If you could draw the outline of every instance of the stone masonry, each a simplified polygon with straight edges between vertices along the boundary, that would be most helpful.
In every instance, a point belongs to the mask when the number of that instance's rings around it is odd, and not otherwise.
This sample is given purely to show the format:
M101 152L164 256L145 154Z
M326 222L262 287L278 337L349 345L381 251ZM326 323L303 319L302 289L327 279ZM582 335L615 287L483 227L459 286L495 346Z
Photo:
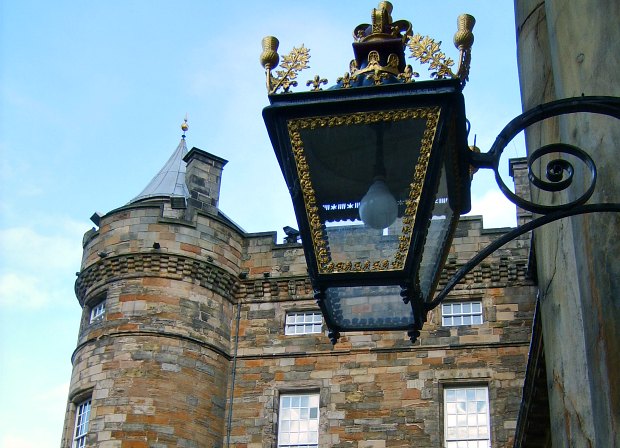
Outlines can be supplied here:
M225 161L195 148L188 159L188 173L210 172L207 207L190 203L187 209L172 208L170 199L149 200L123 206L102 217L99 228L85 234L82 269L76 282L76 293L83 312L77 347L72 357L73 368L62 447L70 448L77 404L90 397L92 401L88 446L106 448L220 447L259 448L277 447L279 394L291 392L318 392L320 396L319 447L443 447L443 389L454 385L485 385L489 391L492 447L511 447L527 359L536 288L528 275L529 237L525 236L500 249L470 273L450 295L449 301L481 300L484 324L473 326L442 327L440 307L431 312L419 339L413 346L404 332L370 333L346 333L334 347L325 333L294 336L283 335L286 311L317 310L300 243L275 244L275 233L246 234L217 210L219 179ZM474 254L507 230L483 229L480 217L462 218L439 287ZM105 299L105 318L90 323L90 310ZM206 186L186 177L190 194ZM512 170L515 178L523 175L523 164L515 163Z

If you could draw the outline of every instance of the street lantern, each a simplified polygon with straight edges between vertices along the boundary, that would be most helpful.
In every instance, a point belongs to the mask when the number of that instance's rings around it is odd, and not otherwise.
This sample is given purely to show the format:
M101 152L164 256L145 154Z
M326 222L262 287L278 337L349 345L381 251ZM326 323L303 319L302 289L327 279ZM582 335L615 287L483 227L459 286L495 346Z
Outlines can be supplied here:
M277 40L271 36L263 40L262 62L266 69L270 104L263 114L274 149L292 198L311 279L333 343L343 331L378 330L406 330L414 340L427 317L424 303L432 299L459 217L470 210L470 172L467 130L462 89L467 78L473 23L472 16L462 16L455 41L462 52L460 74L450 72L450 62L432 39L412 34L410 22L392 20L390 2L383 2L372 12L372 23L355 27L354 58L347 73L332 88L321 90L326 81L317 76L307 84L315 86L311 92L288 93L299 71L307 66L309 52L303 46L286 56L277 77L270 72L278 63ZM413 82L417 75L405 61L404 50L408 45L414 53L430 56L435 80ZM286 94L277 94L280 87Z

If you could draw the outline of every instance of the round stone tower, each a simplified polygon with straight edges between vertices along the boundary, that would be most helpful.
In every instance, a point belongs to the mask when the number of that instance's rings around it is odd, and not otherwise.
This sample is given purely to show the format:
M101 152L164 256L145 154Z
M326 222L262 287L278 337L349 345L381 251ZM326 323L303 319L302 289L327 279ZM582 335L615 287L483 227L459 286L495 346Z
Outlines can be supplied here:
M84 235L82 266L75 285L76 295L83 310L77 347L72 355L73 369L61 448L80 447L132 448L151 447L221 447L224 436L224 423L230 359L231 324L241 259L242 231L217 210L221 173L226 161L196 148L188 152L184 136L170 159L143 192L126 205L101 216L95 214L92 219L99 226Z

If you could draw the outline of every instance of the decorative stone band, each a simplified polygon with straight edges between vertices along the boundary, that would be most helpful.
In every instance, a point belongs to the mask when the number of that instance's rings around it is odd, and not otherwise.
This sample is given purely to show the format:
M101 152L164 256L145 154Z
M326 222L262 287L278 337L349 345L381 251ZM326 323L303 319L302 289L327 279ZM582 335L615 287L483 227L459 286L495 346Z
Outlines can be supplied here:
M193 282L215 291L230 301L238 299L242 301L301 300L314 298L309 280L306 276L263 279L249 279L241 282L232 274L209 263L177 255L159 254L128 254L120 256L103 259L82 271L75 282L75 293L82 306L90 291L116 279L150 276ZM470 286L481 283L509 283L527 280L527 259L512 261L502 259L492 263L483 263L467 275L462 283ZM441 275L439 285L445 284L450 277L462 265L453 259L449 259Z
M314 300L314 292L309 277L303 276L295 277L260 279L247 280L240 283L238 295L243 302L262 301L295 300Z
M80 304L83 305L89 291L117 279L144 277L156 277L193 282L216 292L231 302L235 301L238 288L238 280L235 275L210 263L178 255L149 253L133 253L102 259L80 272L75 284L75 292Z
M512 260L501 258L490 263L482 263L473 270L468 273L460 283L467 289L477 286L484 287L495 286L500 287L509 286L516 283L520 284L531 280L528 274L528 259ZM440 288L465 264L449 258L441 274L439 281Z
M258 279L248 279L240 282L237 296L242 303L300 300L313 300L314 296L309 278L304 276L295 277ZM501 258L489 263L483 263L467 274L461 283L467 288L504 287L516 284L527 284L532 281L528 276L528 262L527 258L512 260ZM458 262L453 258L449 258L439 280L439 285L443 286L464 263Z

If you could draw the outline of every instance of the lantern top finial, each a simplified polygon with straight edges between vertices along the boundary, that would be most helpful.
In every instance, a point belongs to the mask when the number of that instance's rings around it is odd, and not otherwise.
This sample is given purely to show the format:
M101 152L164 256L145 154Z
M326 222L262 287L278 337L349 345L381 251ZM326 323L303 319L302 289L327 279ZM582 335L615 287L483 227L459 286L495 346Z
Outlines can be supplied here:
M353 34L355 41L362 42L368 42L389 39L400 38L404 47L408 39L412 34L412 26L410 22L405 20L393 21L391 14L393 10L393 5L388 1L383 1L379 3L378 8L372 10L371 15L372 24L360 24L354 29Z
M405 49L409 48L411 58L422 64L428 64L431 79L459 79L462 88L468 80L471 57L471 49L474 39L472 31L475 23L473 16L465 14L458 17L457 24L458 29L452 40L459 51L458 70L453 72L454 61L441 51L441 42L412 32L412 24L406 20L394 21L392 17L393 5L388 1L382 1L371 11L371 24L359 24L353 31L353 47L355 58L349 63L349 71L339 78L334 88L344 89L396 83L411 83L419 76L406 61ZM309 67L309 50L302 45L281 58L281 62L279 68L280 57L277 51L278 41L275 37L269 36L263 39L263 50L260 60L266 72L266 83L269 94L282 93L288 93L290 88L297 86L297 76L299 72ZM320 86L328 82L317 74L313 80L307 81L306 86L313 86L313 91L322 90Z

